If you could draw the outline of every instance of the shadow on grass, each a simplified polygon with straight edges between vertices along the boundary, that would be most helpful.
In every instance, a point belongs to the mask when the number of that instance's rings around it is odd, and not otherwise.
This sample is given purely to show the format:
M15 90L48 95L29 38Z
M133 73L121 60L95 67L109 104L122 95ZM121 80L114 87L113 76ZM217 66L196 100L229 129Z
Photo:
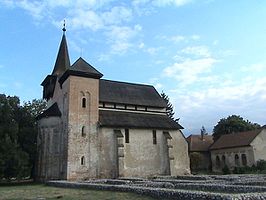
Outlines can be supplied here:
M41 184L33 181L35 180L31 179L27 179L25 180L18 180L4 181L0 181L0 187L5 186L18 186L33 185L37 185Z

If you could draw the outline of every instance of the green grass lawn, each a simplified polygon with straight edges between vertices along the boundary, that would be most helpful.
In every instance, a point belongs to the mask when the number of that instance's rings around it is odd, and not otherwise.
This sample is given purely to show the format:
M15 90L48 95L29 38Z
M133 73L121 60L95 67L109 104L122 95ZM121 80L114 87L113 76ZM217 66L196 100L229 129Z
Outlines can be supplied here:
M99 200L103 199L104 200L117 200L115 199L124 200L122 199L131 200L152 200L152 198L131 193L114 192L108 191L100 191L81 189L76 189L60 188L47 186L40 184L27 184L23 185L5 186L0 186L0 200L19 200L23 199L32 200L56 200L73 200Z

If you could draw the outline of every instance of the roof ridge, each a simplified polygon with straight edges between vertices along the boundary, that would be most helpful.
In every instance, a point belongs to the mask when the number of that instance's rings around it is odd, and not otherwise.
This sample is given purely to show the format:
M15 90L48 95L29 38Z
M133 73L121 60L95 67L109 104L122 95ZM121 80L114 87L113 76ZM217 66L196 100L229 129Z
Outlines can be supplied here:
M83 58L81 57L79 57L70 67L69 69L71 70L72 67L80 60L84 62L86 62L84 63L90 66L88 67L90 67L96 71L97 72L101 74L97 69Z
M81 57L80 57L77 59L76 60L70 67L74 67L72 66L74 65L80 60L84 61L85 63L89 65L96 70L96 68L95 68L89 63L84 59Z
M259 128L260 129L257 129L246 131L221 135L210 147L210 149L218 149L235 147L240 146L245 146L250 145L251 142L260 134L263 129ZM240 138L240 137L242 138L241 141L235 141L235 140ZM228 140L234 140L235 142L234 144Z
M263 129L259 128L257 129L245 131L237 132L233 133L235 132L228 134L224 134L220 136L222 137L223 136L227 136L228 137L232 135L242 134L247 133L251 133L256 131L260 131Z
M128 82L124 81L117 81L105 79L99 79L102 81L106 81L120 83L132 85L147 86L153 87L154 89L154 86L150 84L135 83Z

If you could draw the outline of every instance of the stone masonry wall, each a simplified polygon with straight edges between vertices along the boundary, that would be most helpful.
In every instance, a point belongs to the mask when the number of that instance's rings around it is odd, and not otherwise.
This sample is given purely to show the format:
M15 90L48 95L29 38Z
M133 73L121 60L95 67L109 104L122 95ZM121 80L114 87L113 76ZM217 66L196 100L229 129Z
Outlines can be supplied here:
M99 151L97 123L98 123L98 114L99 92L99 79L82 78L84 77L69 76L69 107L68 142L68 174L67 179L70 180L93 178L97 177L99 173L99 167L98 161L99 157L98 153ZM85 98L85 108L82 104L83 98Z

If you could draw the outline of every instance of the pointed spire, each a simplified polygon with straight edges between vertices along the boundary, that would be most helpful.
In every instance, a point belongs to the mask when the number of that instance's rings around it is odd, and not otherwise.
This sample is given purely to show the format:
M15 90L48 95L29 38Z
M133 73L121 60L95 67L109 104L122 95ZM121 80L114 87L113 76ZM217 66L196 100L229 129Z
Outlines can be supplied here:
M57 57L54 68L52 74L53 75L61 76L70 66L70 61L68 51L66 39L65 32L66 31L65 24L65 20L62 31L63 29L63 34L59 49Z

